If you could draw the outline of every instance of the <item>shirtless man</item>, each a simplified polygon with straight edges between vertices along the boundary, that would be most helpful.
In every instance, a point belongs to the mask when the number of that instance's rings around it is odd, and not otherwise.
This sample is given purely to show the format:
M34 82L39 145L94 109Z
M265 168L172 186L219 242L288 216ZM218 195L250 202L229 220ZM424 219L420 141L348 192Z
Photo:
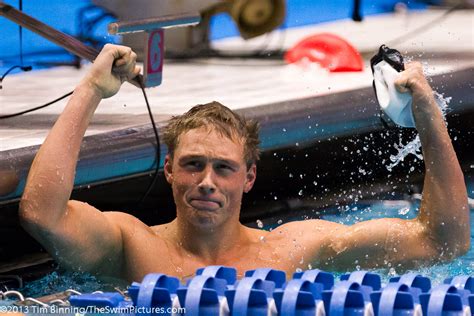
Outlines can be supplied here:
M422 144L426 170L423 197L418 218L411 220L389 218L372 220L349 226L321 220L310 220L286 223L270 232L246 227L239 222L242 195L253 187L256 176L256 162L258 158L258 128L217 103L197 107L180 117L173 119L166 132L165 139L169 149L164 168L166 179L171 185L177 209L177 218L168 224L150 227L131 215L118 212L101 212L92 206L78 201L69 200L73 186L75 169L81 142L91 118L101 99L113 96L125 80L130 80L140 72L135 64L136 56L128 47L107 45L99 55L89 72L77 87L69 102L40 149L32 165L20 205L20 217L24 228L39 241L60 264L73 269L138 281L151 272L159 272L184 278L193 275L197 268L210 265L223 265L236 267L240 276L247 270L259 267L270 267L286 271L290 275L298 268L307 269L309 265L323 269L353 269L356 259L362 268L394 266L408 267L448 260L463 254L469 249L470 233L467 195L462 172L454 151L443 119L419 63L409 63L396 84L399 91L411 91L413 98L413 111Z

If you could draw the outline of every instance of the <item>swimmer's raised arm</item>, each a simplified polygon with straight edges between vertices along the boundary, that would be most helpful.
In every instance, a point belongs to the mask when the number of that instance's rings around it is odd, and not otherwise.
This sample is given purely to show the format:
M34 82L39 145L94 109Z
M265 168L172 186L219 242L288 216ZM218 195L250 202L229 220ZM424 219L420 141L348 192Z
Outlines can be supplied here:
M426 172L422 200L418 217L411 220L389 218L366 221L350 226L317 220L288 223L275 231L283 236L282 240L293 240L287 244L300 245L310 253L309 263L324 268L353 269L358 265L363 268L399 266L408 268L440 261L450 260L467 252L470 245L470 226L467 193L462 172L451 142L442 114L434 98L432 90L423 74L421 63L406 64L406 69L396 83L397 88L402 92L410 91L413 97L413 114L422 145Z
M425 166L425 174L422 200L418 217L413 220L404 220L390 219L370 221L353 226L347 234L342 234L338 241L344 240L348 243L352 243L358 239L362 245L366 245L369 249L373 249L373 241L377 241L379 245L383 245L385 253L385 260L402 263L409 265L414 262L429 262L450 260L468 251L470 240L470 228L467 192L462 171L454 150L441 112L434 97L433 92L423 73L422 64L415 62L406 65L406 69L395 83L397 89L401 92L408 92L412 93L413 103L412 107L416 126L420 136ZM353 245L356 249L360 247Z
M408 64L402 75L395 83L398 90L402 92L410 91L413 98L413 111L416 127L419 133L424 157L425 171L423 194L419 215L417 219L427 230L439 253L441 260L451 259L468 251L470 244L470 225L467 192L462 171L450 139L447 128L430 86L423 73L422 65L416 62Z
M135 77L141 71L136 65L136 55L129 47L106 45L97 58L88 73L76 88L67 105L50 132L37 154L31 167L23 195L21 199L19 213L22 226L39 241L60 263L87 271L98 271L105 268L110 273L119 268L118 264L114 265L120 256L116 256L112 262L105 262L110 254L121 254L122 240L120 228L116 223L116 214L103 213L84 203L69 200L73 188L76 165L83 137L93 115L101 99L110 97L117 93L122 83Z

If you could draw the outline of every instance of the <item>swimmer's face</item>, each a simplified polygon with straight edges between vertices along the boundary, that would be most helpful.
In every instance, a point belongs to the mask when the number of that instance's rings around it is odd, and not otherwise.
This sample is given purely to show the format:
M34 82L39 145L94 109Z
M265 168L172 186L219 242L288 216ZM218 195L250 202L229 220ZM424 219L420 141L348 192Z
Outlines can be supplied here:
M177 217L192 225L211 229L222 225L232 220L238 221L243 193L251 189L255 180L256 166L252 165L248 170L244 158L244 147L241 141L230 139L211 129L202 127L188 131L180 135L178 145L174 152L173 158L166 156L165 167L165 176L172 187L174 199L177 207Z

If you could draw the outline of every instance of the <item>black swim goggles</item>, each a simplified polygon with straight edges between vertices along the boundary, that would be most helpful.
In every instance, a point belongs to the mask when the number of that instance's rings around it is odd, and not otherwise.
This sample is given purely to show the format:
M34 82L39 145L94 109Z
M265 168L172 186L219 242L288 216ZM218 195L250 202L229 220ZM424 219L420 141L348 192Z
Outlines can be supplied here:
M399 51L395 49L390 48L385 45L381 45L377 54L373 56L370 60L371 70L374 75L374 66L383 61L387 62L393 68L398 72L401 72L405 70L404 61L403 55ZM385 128L396 127L398 126L380 109L380 117L381 121ZM373 80L372 84L377 100L377 93L375 85L375 80Z

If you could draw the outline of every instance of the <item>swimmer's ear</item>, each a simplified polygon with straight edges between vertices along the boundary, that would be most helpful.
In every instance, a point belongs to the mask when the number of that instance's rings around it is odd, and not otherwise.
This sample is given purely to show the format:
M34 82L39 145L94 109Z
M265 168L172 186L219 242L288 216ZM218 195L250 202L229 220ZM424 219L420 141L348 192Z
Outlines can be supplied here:
M164 165L164 172L166 179L169 184L172 184L173 180L172 165L172 159L168 153L165 158Z
M252 165L247 171L246 180L244 188L244 192L247 193L251 190L253 186L256 179L256 166L257 165L253 164Z

